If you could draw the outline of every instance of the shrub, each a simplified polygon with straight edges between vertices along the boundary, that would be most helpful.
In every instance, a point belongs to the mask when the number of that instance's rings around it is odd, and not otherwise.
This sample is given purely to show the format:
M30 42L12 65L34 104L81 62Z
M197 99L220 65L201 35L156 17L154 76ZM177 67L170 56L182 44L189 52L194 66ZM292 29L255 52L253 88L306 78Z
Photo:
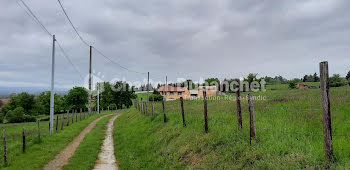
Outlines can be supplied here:
M339 87L344 86L348 83L346 83L346 79L345 79L339 76L341 75L338 74L334 74L333 76L329 78L330 87Z
M301 80L297 78L293 79L288 81L289 87L289 88L294 89L298 86L297 85Z
M149 101L162 101L163 100L163 96L159 94L151 94L149 97Z
M17 107L16 109L12 110L9 111L6 115L6 117L5 117L8 123L15 123L28 122L32 122L36 121L35 117L28 115L25 114L25 110L21 107Z

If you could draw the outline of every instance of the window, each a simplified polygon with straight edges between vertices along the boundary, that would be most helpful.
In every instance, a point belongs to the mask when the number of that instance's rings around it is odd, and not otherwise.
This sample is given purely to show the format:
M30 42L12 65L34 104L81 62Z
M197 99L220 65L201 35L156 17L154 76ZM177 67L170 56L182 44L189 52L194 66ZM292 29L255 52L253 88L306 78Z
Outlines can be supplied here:
M174 92L170 92L170 95L173 96L174 94Z
M182 92L178 92L178 95L181 96L182 94Z
M162 95L166 95L166 92L165 91L161 92L164 94Z

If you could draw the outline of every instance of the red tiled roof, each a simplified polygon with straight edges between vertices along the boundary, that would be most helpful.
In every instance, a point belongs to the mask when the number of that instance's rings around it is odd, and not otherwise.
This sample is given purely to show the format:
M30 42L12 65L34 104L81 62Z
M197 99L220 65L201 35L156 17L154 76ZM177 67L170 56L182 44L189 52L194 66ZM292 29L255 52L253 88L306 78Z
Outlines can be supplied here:
M5 104L11 101L9 100L11 99L0 99L1 100L3 104Z
M180 92L184 92L186 89L186 87L179 87L167 86L167 88L164 87L166 86L162 86L159 88L158 89L159 92L166 91L171 91Z

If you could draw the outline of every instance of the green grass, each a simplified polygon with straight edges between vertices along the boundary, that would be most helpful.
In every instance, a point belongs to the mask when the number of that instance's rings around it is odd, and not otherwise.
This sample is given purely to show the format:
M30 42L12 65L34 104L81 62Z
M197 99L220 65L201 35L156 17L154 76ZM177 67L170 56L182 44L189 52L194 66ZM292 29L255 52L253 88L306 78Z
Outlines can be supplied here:
M112 113L107 111L99 115L94 114L84 120L76 122L74 118L74 123L71 122L71 118L68 128L65 123L63 130L60 130L60 125L58 132L55 132L51 135L49 135L49 125L48 121L42 121L40 126L41 132L41 142L38 141L37 132L37 123L25 123L24 125L27 134L26 137L27 148L25 153L22 153L22 142L21 133L23 124L7 124L1 125L1 129L6 128L7 143L8 147L7 149L8 157L8 167L4 168L3 159L3 155L1 154L1 164L1 168L6 169L40 169L57 154L71 141L81 132L86 126L98 117L108 113ZM1 143L1 153L3 152L3 146Z
M101 146L105 137L105 134L106 126L110 118L110 116L109 116L102 119L97 123L96 127L91 130L85 137L83 141L82 141L72 157L70 159L68 164L62 168L65 170L83 170L92 169L94 166L101 148Z
M328 162L325 158L323 149L322 120L320 89L289 90L287 85L277 85L276 90L272 90L270 85L268 92L259 92L253 93L254 96L265 95L265 100L255 100L255 118L257 137L250 146L249 141L249 116L246 99L242 99L243 130L238 130L236 115L236 102L231 100L224 100L225 97L221 96L221 100L208 100L209 133L205 135L203 125L203 101L199 100L193 101L184 101L187 127L183 128L180 111L180 104L178 100L166 102L166 107L168 122L163 124L161 103L157 102L155 106L156 117L152 119L149 115L145 116L133 108L118 118L115 122L115 128L114 135L117 161L120 169L234 169L243 168L266 169L276 169L325 168L329 166L333 169L346 169L350 167L350 136L335 136L339 134L350 134L350 90L349 86L330 89L332 119L333 143L335 162ZM307 136L303 134L314 134L317 136ZM304 109L316 109L314 110L302 110ZM248 94L243 92L242 96Z

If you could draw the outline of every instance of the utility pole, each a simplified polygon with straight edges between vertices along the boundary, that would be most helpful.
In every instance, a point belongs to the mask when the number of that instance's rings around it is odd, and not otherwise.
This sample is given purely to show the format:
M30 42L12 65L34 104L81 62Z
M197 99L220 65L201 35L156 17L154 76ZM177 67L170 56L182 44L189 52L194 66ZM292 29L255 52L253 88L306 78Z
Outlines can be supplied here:
M167 93L167 75L166 78L164 89L163 96L164 94L164 101L166 99Z
M91 104L92 96L91 92L92 93L91 89L92 79L91 75L92 69L92 46L90 46L90 56L89 71L89 91L88 106L88 113L91 114Z
M149 71L148 73L148 77L147 90L147 103L149 100L149 85L150 87L149 80Z
M52 134L53 132L53 127L54 123L53 125L54 111L54 72L55 68L54 70L55 62L55 35L53 35L53 43L52 54L52 58L51 75L51 83L50 106L50 126L49 133Z
M99 91L100 89L100 85L98 82L97 87L97 108L98 112L97 112L99 115L100 111L100 107L99 109L100 105L99 107L100 99L100 95L99 97L100 93Z

